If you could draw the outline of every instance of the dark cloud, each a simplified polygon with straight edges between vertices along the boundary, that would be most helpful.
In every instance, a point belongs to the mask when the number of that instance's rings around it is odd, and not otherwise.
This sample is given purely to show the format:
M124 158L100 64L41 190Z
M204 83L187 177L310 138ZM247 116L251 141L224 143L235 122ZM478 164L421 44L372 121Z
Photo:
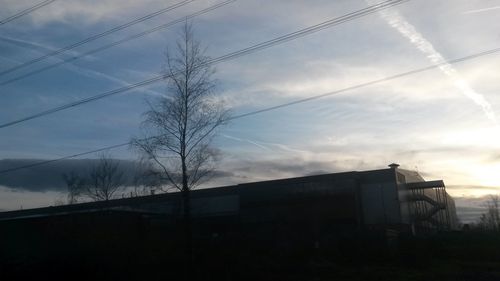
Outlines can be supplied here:
M91 167L97 163L99 159L72 159L68 160L64 160L52 163L0 174L0 185L19 190L38 191L64 191L66 187L62 177L63 173L68 173L73 171L81 175L85 175ZM126 160L116 160L119 164L119 168L124 172L126 184L131 184L134 176L140 167L137 162ZM39 162L45 160L37 159L5 159L0 161L0 170L4 170L14 168Z
M216 170L212 172L211 177L213 179L223 178L232 177L234 176L234 173L225 171L217 170Z
M308 161L296 158L292 158L290 159L271 160L261 161L258 160L254 161L243 161L236 163L229 169L232 173L232 177L244 182L266 179L273 179L287 177L295 177L330 173L342 171L342 169L337 168L338 166L336 162Z
M210 186L229 185L277 178L312 175L336 172L335 162L306 161L294 158L292 159L269 161L240 161L231 166L224 169L220 169L213 172L211 178L202 186ZM65 173L69 173L73 171L81 175L86 175L91 167L97 164L98 159L69 159L52 163L0 174L0 185L16 190L40 192L49 191L66 191L66 186L61 176ZM126 160L115 160L119 162L119 167L124 173L126 181L126 185L133 185L133 180L135 175L141 174L144 168L134 161ZM0 170L4 170L14 168L39 162L45 160L39 159L5 159L0 161Z

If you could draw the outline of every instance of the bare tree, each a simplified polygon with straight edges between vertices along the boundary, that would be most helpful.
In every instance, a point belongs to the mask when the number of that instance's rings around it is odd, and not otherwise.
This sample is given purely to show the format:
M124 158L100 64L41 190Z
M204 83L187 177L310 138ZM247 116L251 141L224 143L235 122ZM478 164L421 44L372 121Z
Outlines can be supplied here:
M69 204L73 204L77 203L78 199L82 194L84 183L84 182L83 178L78 175L75 171L71 171L70 173L64 173L63 172L62 177L66 185L68 195L67 196L67 203Z
M96 201L106 201L112 199L117 191L122 188L124 183L123 176L123 172L119 170L119 165L118 161L114 160L106 153L102 153L99 157L98 163L92 167L84 184L83 194Z
M192 260L191 228L190 191L208 177L214 169L217 158L217 150L211 147L211 142L216 133L217 129L228 121L229 113L222 102L214 97L214 92L216 84L212 77L214 70L209 64L210 58L205 55L205 51L194 37L192 25L185 23L174 51L167 49L165 53L165 63L163 71L167 87L167 95L149 103L149 109L144 115L143 128L146 132L146 138L132 140L133 145L139 149L154 165L160 179L170 187L181 192L182 198L186 245L188 259Z
M479 225L482 228L487 230L500 231L500 199L498 195L492 195L491 194L490 199L487 203L487 209L486 213L483 213L480 218Z
M157 190L164 191L161 185L160 175L155 169L152 163L144 161L143 159L135 164L135 171L132 178L132 184L134 189L132 194L135 196L153 195Z

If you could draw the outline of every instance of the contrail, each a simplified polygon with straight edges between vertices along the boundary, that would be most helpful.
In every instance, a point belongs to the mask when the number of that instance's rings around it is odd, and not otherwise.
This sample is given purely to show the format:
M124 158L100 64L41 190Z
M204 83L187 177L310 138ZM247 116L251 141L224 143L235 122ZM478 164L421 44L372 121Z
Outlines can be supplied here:
M41 49L45 52L46 51L53 51L57 49L55 48L50 46L37 43L25 40L15 38L1 35L3 36L0 36L0 40L7 42L9 44L29 49L40 52L39 49ZM81 53L75 51L70 51L66 54L73 56L81 55L79 54ZM92 57L93 59L96 57Z
M446 61L442 55L438 52L428 40L424 38L422 34L417 31L416 28L407 21L396 10L384 10L379 11L382 17L389 25L395 29L405 37L410 40L411 43L424 54L425 54L430 61L435 64L439 64ZM496 123L497 122L495 113L492 109L491 105L484 96L478 93L469 85L467 81L463 79L454 67L450 64L442 64L439 68L442 72L452 80L455 87L459 89L465 96L481 107L483 111L488 118ZM368 3L372 3L374 0L367 0Z
M463 12L463 14L469 14L478 13L494 10L500 9L500 6L496 6L494 7L485 8L481 9L471 10Z
M286 152L300 153L301 154L308 153L308 151L307 151L296 149L284 144L278 143L264 142L260 141L256 143L258 143L262 145L273 146L274 146Z
M125 81L110 75L105 74L105 73L82 67L72 63L71 63L67 65L66 64L66 68L79 74L84 75L90 77L97 77L111 81L122 86L126 86L130 84ZM46 45L40 44L25 40L17 39L9 37L4 36L0 36L0 40L4 41L12 45L23 48L28 49L34 52L44 54L39 49L46 51L52 51L56 49ZM155 96L164 96L164 95L155 91L146 88L141 90L143 93ZM80 55L80 53L73 51L69 51L68 53L74 56ZM0 56L2 58L13 62L20 63L19 61L15 61L6 57ZM86 58L89 59L97 59L93 55ZM61 58L54 58L52 60L61 61ZM1 84L4 82L0 82L0 86Z
M271 150L270 148L259 143L248 139L243 139L232 136L225 134L220 134L224 137L229 139L238 141L243 142L249 143L258 147L265 150Z

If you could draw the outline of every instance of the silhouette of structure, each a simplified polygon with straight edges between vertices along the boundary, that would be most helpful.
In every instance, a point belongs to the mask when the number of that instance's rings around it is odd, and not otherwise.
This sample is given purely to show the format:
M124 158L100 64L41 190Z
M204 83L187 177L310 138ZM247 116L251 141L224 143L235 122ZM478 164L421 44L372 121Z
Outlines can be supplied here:
M443 180L425 181L417 172L401 169L394 163L387 169L346 172L258 182L191 191L191 198L194 256L203 277L209 272L219 272L224 276L230 272L236 276L245 272L259 272L258 268L244 269L256 262L279 262L284 266L306 264L311 258L320 254L325 257L366 257L371 253L377 257L398 238L456 229L457 220L453 200L446 192ZM62 274L84 273L90 275L81 275L82 280L100 278L132 280L133 274L139 274L138 280L143 280L145 276L152 279L179 274L176 270L183 268L179 258L183 254L182 195L178 192L146 196L6 212L0 213L0 270L15 276L35 277L35 272Z
M192 194L192 215L197 221L214 219L232 221L237 218L238 223L251 223L312 221L320 228L325 225L350 225L360 229L391 229L399 232L408 231L414 234L439 230L451 230L456 228L457 222L454 200L447 194L443 180L426 181L415 171L400 169L397 164L391 164L388 169L346 172L258 182L213 188L194 190ZM60 216L82 215L100 212L133 214L142 218L146 221L160 219L162 223L174 225L182 215L180 192L96 202L4 212L0 213L0 221L53 219Z

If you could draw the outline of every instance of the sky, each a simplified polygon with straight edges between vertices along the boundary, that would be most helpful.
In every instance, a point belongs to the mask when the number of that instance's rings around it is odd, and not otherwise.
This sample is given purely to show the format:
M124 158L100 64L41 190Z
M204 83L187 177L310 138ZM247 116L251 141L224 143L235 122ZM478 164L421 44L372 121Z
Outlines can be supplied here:
M328 28L287 42L216 65L217 94L236 115L329 92L336 91L397 74L441 63L438 68L343 92L323 98L235 120L222 129L214 143L224 152L219 167L228 177L218 177L211 185L236 183L328 172L380 169L395 161L405 169L417 170L428 180L443 179L450 194L456 198L459 209L469 219L477 217L487 195L498 193L500 188L500 83L500 54L493 54L453 64L443 62L500 47L500 32L495 24L500 14L500 0L411 0L391 8ZM48 59L0 76L0 122L4 123L156 76L161 72L164 49L174 47L182 23L8 84L2 83L19 76L184 17L221 2L196 0L170 11ZM53 159L128 141L140 133L140 125L149 100L165 93L166 86L161 82L0 129L0 158L21 161L28 159ZM114 27L183 1L81 0L66 0L54 2L27 15L0 26L0 72ZM314 25L375 4L379 0L295 1L238 0L192 19L196 37L207 49L207 54L214 58ZM0 186L0 209L5 210L49 205L62 196L58 188L37 190L13 184ZM34 5L30 0L0 0L0 20ZM138 159L137 153L129 148L112 150L113 157L125 160Z

